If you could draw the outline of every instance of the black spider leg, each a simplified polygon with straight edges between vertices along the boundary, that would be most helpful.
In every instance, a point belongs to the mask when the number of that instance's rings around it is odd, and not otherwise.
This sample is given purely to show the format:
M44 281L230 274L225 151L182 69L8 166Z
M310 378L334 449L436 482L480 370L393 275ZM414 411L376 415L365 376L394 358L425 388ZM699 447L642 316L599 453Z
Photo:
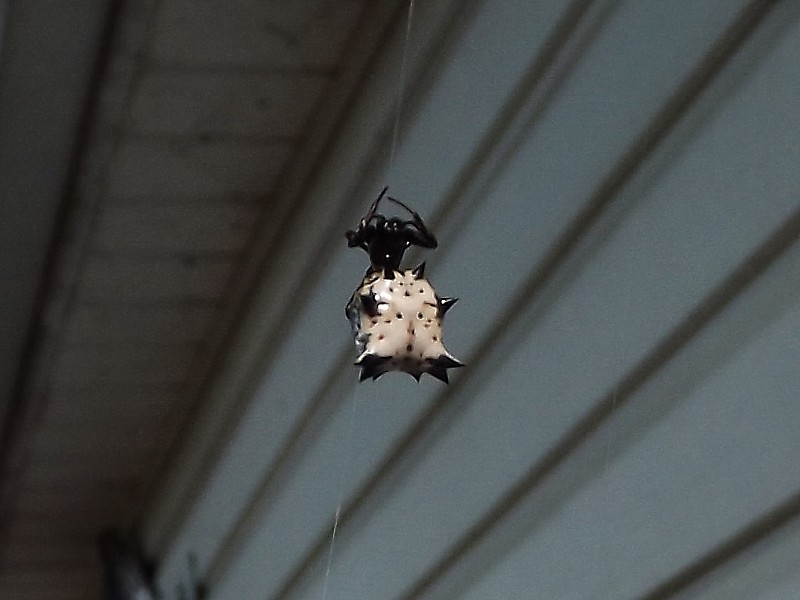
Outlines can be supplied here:
M385 195L388 190L388 186L385 186L372 204L367 212L361 220L355 230L349 230L344 233L348 241L348 247L359 247L368 252L369 250L367 239L367 232L370 228L370 226L375 227L372 221L375 217L378 205Z
M416 245L421 247L434 249L438 247L438 242L435 236L427 227L419 214L401 201L389 195L388 199L402 207L412 216L412 220L406 222L403 231L407 238L407 245Z
M421 217L414 211L404 203L398 199L390 196L387 199L397 204L407 211L410 214L420 221L421 221ZM381 193L381 197L384 192L388 190L388 187L383 189L385 191Z
M385 186L371 206L365 218L367 220L371 219L374 214L376 213L378 205L385 195L388 190L388 186Z

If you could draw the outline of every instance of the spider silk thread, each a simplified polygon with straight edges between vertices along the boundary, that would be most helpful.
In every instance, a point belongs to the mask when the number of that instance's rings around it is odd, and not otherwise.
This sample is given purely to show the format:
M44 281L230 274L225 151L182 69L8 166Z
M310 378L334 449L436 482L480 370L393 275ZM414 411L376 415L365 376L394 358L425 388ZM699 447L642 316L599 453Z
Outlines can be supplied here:
M395 110L387 169L387 180L393 169L401 119L408 57L408 50L413 18L414 4L415 0L409 0L405 33L402 48L400 70L395 95ZM336 538L342 510L344 491L344 469L349 461L350 451L348 450L345 455L346 460L338 476L338 500L331 532L331 537L326 564L321 600L327 600ZM357 391L354 387L351 396L351 408L347 435L348 447L353 445L353 441L357 400Z
M414 0L409 0L409 3L405 33L402 49L401 58L400 70L395 93L395 111L387 170L387 181L393 169L399 132L405 88L405 84L408 56L408 50L413 18L414 4Z
M355 419L357 404L357 387L351 386L350 402L351 406L346 438L347 446L342 463L337 478L338 497L331 537L326 564L321 600L327 600L333 555L336 537L342 509L344 492L344 473L345 469L350 462L354 440Z

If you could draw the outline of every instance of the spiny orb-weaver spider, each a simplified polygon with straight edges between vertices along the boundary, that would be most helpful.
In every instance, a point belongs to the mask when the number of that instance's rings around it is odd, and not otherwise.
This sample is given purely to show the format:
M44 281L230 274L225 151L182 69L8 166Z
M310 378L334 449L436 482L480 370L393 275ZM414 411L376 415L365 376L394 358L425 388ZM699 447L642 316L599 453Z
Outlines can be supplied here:
M445 313L456 303L457 298L439 297L430 283L424 276L425 262L412 269L401 270L400 266L405 250L414 245L426 248L436 248L438 243L419 215L399 200L386 195L388 188L384 188L355 229L345 232L349 247L360 247L369 254L370 264L362 280L345 307L345 313L351 325L358 354L355 364L361 368L360 381L370 378L375 380L388 371L400 371L408 373L418 381L423 372L448 383L448 368L463 367L462 363L449 354L442 342L442 324ZM385 198L405 209L413 218L406 220L395 217L388 218L377 212L379 203Z

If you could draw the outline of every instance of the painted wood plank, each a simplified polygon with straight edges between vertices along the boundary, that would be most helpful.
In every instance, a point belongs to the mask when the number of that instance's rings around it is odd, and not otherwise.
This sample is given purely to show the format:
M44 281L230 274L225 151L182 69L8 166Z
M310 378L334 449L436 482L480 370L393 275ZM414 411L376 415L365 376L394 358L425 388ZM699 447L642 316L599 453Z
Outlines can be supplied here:
M109 175L109 195L113 198L172 198L176 200L189 200L199 197L267 194L270 190L292 147L286 143L245 143L233 141L183 141L165 142L138 140L128 140L122 144L111 163Z
M80 277L79 299L87 302L114 301L127 304L167 300L180 302L215 301L223 296L228 277L233 264L229 259L214 259L192 260L173 257L156 258L131 258L102 256L90 259Z
M104 344L112 342L135 344L173 343L182 344L197 342L203 338L212 320L217 314L217 310L212 304L188 304L181 306L168 305L130 306L102 303L104 304L82 304L76 307L64 328L64 341L68 344L85 344L89 343Z
M132 386L100 382L85 386L73 386L63 385L55 386L49 395L49 401L42 418L42 422L67 423L72 421L95 420L99 423L113 424L118 420L132 419L137 421L143 418L157 420L165 418L179 401L178 385L153 384ZM124 411L119 410L124 406Z
M35 452L32 456L31 464L26 471L26 480L32 484L49 483L58 484L62 482L101 481L113 480L118 477L123 471L125 475L120 481L127 482L128 478L135 479L146 476L151 463L144 459L125 462L109 460L77 461L72 456L55 456L42 452ZM30 519L40 519L41 515L30 515ZM18 511L17 518L23 518L23 514Z
M152 56L156 61L276 68L284 67L329 68L334 65L344 44L360 13L361 0L304 0L290 3L274 1L243 0L233 3L222 0L167 0L162 7L153 45Z
M140 345L134 346L123 344L106 344L104 345L85 345L63 346L60 355L56 360L51 379L56 384L62 383L72 385L98 381L176 384L184 380L188 369L195 356L196 349L194 345Z
M112 464L125 464L142 460L162 449L163 445L159 440L147 435L137 435L137 431L129 435L121 435L114 439L111 435L94 431L84 430L78 435L71 435L67 432L55 432L49 430L36 433L31 444L32 451L38 456L62 457L66 460L78 460L95 462L99 465ZM98 455L98 448L103 448L102 455Z
M0 583L0 597L18 600L34 599L39 600L63 600L95 598L99 598L100 586L99 580L100 571L95 569L85 569L65 568L63 569L35 569L4 572L2 583Z
M113 202L106 203L99 218L95 240L96 250L117 253L144 253L148 254L177 253L191 256L215 253L235 253L244 247L257 223L260 209L257 205L243 203L202 201L198 202L171 204L159 203L135 203Z
M130 473L134 476L146 474L157 462L161 448L148 452L120 444L104 448L102 453L98 453L96 447L88 449L72 446L67 442L62 443L35 439L29 445L29 460L47 464L50 468L75 469L75 473L82 472L85 466L90 466L90 471L102 476L119 471ZM118 507L108 506L109 514L119 516ZM26 506L34 511L34 504ZM65 504L62 512L69 512Z
M104 510L109 509L118 515L120 510L124 508L129 499L129 490L120 490L114 493L98 493L92 490L77 490L72 486L57 491L41 492L25 490L18 495L18 505L24 505L30 512L50 513L91 512L98 509L98 515L104 515Z
M129 424L117 423L109 424L102 427L95 421L73 421L61 424L50 422L44 424L38 429L36 436L42 449L53 448L68 448L72 451L79 452L116 447L139 451L145 454L164 449L168 445L169 432L163 423L140 421ZM130 478L116 477L110 479L103 477L92 477L80 479L94 488L118 486ZM30 483L36 482L40 485L46 485L54 479L41 475L30 479L25 475L23 481ZM118 406L119 412L125 412L125 406Z
M210 139L232 136L256 139L285 138L298 138L302 133L308 116L329 80L329 75L311 72L263 74L220 71L169 70L161 71L154 69L144 75L131 107L131 128L133 132L155 135L179 135Z
M44 568L49 570L64 566L72 569L93 568L97 562L97 544L96 537L86 535L78 537L66 537L62 535L43 536L35 530L25 530L17 527L4 538L6 544L13 545L13 552L6 551L0 562L0 569L8 568L14 570Z

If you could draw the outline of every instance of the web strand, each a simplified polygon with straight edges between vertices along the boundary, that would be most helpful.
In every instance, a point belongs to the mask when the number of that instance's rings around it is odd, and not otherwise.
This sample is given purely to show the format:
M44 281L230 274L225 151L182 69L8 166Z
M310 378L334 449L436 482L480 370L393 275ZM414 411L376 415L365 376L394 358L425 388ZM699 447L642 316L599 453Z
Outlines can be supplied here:
M327 560L324 581L322 596L322 600L327 600L328 587L330 578L331 566L336 535L341 512L342 502L341 498L340 498L335 514L334 524L332 529L331 540Z
M326 564L321 600L327 600L328 591L336 536L340 520L344 496L345 470L349 464L352 453L352 449L355 426L355 420L357 404L357 391L354 387L351 396L351 407L346 440L348 449L345 454L342 466L339 473L337 485L338 489L338 499L334 519Z
M404 95L409 43L414 11L414 0L409 0L408 12L404 39L403 43L399 76L395 96L395 112L387 170L387 180L394 165L395 153L398 140ZM338 499L331 533L331 537L326 564L321 600L327 600L336 538L342 510L344 491L344 469L349 461L350 452L347 452L346 460L339 475L338 488ZM351 402L352 406L350 416L347 437L348 446L352 445L354 433L357 397L354 389Z
M405 34L402 51L400 70L395 97L395 112L387 171L391 174L394 165L394 161L399 132L402 110L403 99L405 91L405 83L410 35L412 26L414 6L414 0L409 0L409 4Z

